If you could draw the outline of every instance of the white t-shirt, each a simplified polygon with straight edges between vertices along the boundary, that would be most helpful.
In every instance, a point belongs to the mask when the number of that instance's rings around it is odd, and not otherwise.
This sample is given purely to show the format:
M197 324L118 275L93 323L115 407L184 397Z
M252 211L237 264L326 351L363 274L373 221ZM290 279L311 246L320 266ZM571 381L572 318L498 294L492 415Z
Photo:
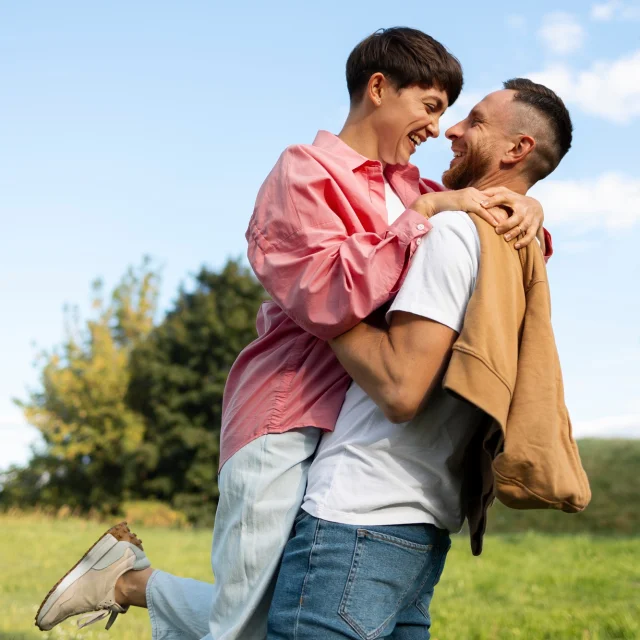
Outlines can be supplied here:
M394 425L354 381L348 391L334 431L323 436L310 470L303 508L314 517L345 524L372 525L430 523L450 531L460 531L465 515L462 492L464 450L481 418L481 413L475 407L444 392L440 386L434 392L426 409L412 421ZM460 332L468 302L475 288L480 253L479 238L475 226L467 214L460 212L443 212L430 219L433 227L415 253L406 278L387 315L387 320L394 311L404 311L429 318Z
M384 179L385 195L386 206L387 210L388 224L392 224L406 209L406 208L385 177Z

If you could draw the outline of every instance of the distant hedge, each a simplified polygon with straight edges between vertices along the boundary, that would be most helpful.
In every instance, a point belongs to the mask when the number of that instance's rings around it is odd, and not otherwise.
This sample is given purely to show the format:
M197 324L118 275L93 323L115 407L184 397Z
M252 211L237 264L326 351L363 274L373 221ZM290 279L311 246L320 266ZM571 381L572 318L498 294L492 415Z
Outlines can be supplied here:
M599 534L640 535L640 440L621 440L585 439L578 442L581 457L591 485L592 501L584 512L576 514L568 514L556 511L520 511L509 509L496 501L489 514L488 533L507 533L531 530L553 533L576 533L585 532Z

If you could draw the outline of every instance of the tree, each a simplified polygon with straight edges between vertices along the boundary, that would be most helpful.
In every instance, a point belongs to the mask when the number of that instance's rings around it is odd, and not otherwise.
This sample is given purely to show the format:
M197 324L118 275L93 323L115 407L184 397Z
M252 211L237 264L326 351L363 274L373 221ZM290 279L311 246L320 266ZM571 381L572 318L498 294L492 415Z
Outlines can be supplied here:
M115 513L121 501L131 494L130 487L135 487L135 455L144 438L145 419L128 406L126 399L129 382L129 361L132 351L149 333L153 327L158 291L158 274L151 268L149 259L145 259L139 269L129 269L106 303L101 281L94 282L92 307L95 317L82 326L77 311L66 309L65 337L60 348L41 354L41 388L31 392L27 401L18 402L28 422L38 428L43 436L46 452L35 457L27 471L11 473L8 484L13 484L13 495L21 495L23 503L43 502L60 506L64 504L86 510L92 508Z
M127 399L130 408L145 418L145 434L136 456L136 462L139 484L137 488L143 497L169 502L175 508L185 512L191 521L201 524L212 524L218 495L217 474L223 391L228 373L239 352L256 337L255 321L257 310L266 297L264 290L247 269L235 261L229 261L219 274L203 268L195 277L195 286L191 293L181 288L174 307L165 318L133 352L131 362L131 377Z

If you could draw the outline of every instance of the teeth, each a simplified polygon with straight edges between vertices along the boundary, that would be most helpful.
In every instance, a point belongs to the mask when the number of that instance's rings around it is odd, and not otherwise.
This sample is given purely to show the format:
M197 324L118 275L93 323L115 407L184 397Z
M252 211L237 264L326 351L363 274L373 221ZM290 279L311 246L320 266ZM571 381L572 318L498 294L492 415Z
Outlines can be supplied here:
M408 136L414 144L414 145L418 146L421 144L422 140L413 134L409 134L409 136Z

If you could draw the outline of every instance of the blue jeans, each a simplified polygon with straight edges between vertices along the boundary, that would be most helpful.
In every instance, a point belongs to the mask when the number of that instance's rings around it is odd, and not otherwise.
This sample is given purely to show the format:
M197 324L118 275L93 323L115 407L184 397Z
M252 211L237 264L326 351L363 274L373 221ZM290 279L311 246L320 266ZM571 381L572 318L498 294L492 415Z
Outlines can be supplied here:
M424 640L429 638L430 618L429 607L435 586L439 580L450 545L449 532L424 524L372 526L364 527L334 523L319 519L301 511L296 519L292 535L286 546L268 619L268 640L336 640L340 639L371 640L378 638L390 638L394 640Z

